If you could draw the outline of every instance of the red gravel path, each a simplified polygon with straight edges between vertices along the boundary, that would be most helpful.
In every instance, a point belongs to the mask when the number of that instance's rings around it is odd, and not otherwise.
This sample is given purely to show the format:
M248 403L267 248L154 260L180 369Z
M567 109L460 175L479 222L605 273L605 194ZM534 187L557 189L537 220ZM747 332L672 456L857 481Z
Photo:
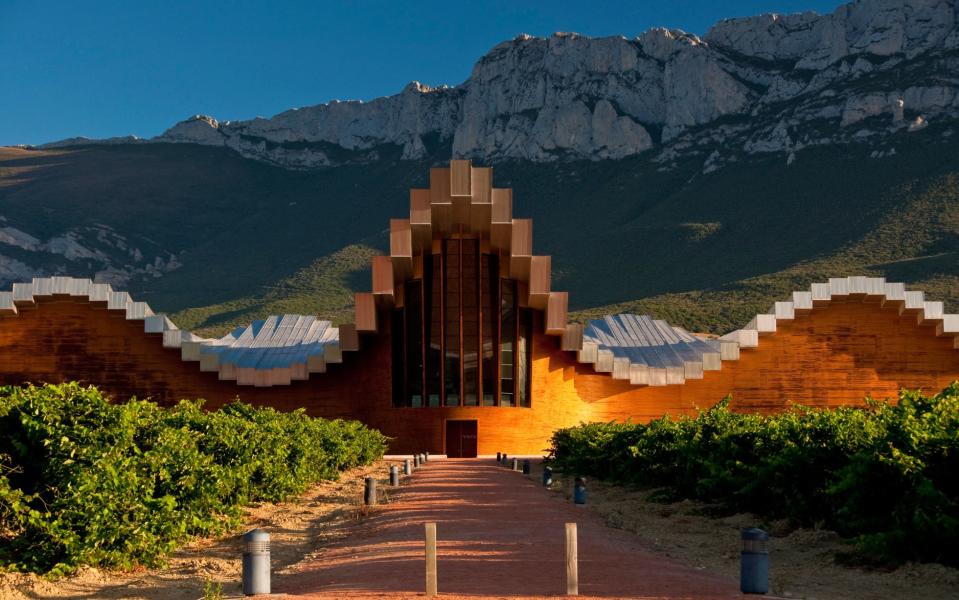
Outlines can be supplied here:
M441 597L534 598L565 595L565 522L578 522L580 597L625 598L685 598L706 599L740 597L735 573L728 579L710 575L653 554L639 546L631 534L608 528L592 514L550 493L532 481L489 460L434 460L419 468L390 504L378 507L372 515L354 527L349 536L294 573L274 578L274 592L318 598L401 598L424 597L424 522L437 522L438 547L438 585Z

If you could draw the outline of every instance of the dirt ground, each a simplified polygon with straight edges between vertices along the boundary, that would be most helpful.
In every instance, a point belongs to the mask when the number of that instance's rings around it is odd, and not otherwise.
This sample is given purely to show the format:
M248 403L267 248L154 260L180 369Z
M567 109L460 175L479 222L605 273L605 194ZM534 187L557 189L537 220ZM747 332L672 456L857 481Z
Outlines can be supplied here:
M849 544L832 531L809 529L789 530L782 524L774 524L770 529L770 594L786 598L845 600L920 598L926 600L953 600L959 596L959 570L936 564L908 564L891 571L868 570L838 565L834 558L837 553L851 548ZM642 544L660 554L710 572L738 577L740 530L761 523L761 519L751 514L739 514L722 518L702 516L704 504L689 501L667 504L649 501L648 493L589 480L587 508L602 517L609 526L635 533ZM552 492L571 497L572 483L560 475L554 477ZM541 481L542 465L535 464L532 476Z
M361 505L365 477L373 473L378 479L382 497L388 477L388 465L400 462L384 460L370 466L351 470L343 474L339 481L322 483L311 488L297 501L277 504L265 503L248 509L244 526L231 535L215 539L197 540L172 555L165 568L140 570L129 573L105 571L93 568L84 568L74 575L56 580L30 575L0 572L0 600L14 600L64 598L154 600L179 600L203 598L206 583L221 584L224 597L242 597L241 576L242 533L254 527L262 527L271 531L271 555L274 573L279 574L302 560L309 559L317 550L337 539L344 523L360 518L364 511Z

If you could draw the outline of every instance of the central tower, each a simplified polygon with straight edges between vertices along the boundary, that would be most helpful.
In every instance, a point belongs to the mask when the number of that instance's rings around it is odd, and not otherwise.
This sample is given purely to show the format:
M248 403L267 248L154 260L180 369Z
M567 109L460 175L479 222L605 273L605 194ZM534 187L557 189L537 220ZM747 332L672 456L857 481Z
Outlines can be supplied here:
M403 284L404 301L393 310L392 320L394 407L483 406L530 407L530 342L532 335L533 313L526 303L520 304L519 283L501 268L500 255L491 251L488 239L484 240L481 234L459 223L445 238L433 240L430 247L414 258L413 276Z
M536 332L558 335L567 333L567 293L550 291L550 257L532 255L532 221L512 218L512 190L492 187L492 168L473 167L468 160L452 160L449 167L430 168L430 188L410 190L410 219L391 219L389 256L376 257L373 262L373 293L356 295L357 331L374 331L388 320L391 342L392 406L396 408L496 407L531 408L531 343ZM580 325L570 327L572 337L582 336ZM581 338L568 341L577 349Z

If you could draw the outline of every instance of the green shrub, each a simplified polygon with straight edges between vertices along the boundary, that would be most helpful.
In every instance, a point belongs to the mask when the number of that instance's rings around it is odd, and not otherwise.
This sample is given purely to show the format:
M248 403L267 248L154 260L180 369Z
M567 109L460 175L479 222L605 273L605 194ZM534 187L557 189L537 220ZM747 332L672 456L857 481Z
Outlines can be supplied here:
M669 499L691 498L706 501L730 512L750 511L768 518L785 518L797 525L823 524L857 540L864 555L876 561L928 560L959 565L959 451L959 383L955 383L931 398L916 392L903 391L896 406L865 399L863 407L816 410L799 407L774 416L734 413L728 409L728 398L693 418L662 418L645 425L626 423L591 423L557 431L552 437L551 460L563 471L653 488Z
M286 413L236 402L215 411L203 411L201 401L182 401L171 409L135 399L123 404L111 404L96 388L71 384L0 388L0 567L39 572L66 572L81 564L126 568L139 564L154 565L187 537L221 533L237 524L241 506L255 501L279 501L303 492L313 482L337 477L339 471L375 460L385 453L387 437L356 422L310 418L302 410Z

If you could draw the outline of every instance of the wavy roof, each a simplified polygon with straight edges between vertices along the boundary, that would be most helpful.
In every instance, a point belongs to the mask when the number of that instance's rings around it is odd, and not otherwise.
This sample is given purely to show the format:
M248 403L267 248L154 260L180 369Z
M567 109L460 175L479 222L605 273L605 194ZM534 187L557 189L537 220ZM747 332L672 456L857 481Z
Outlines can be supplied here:
M741 348L756 348L760 336L776 333L778 323L838 300L869 299L898 308L900 314L914 315L918 324L935 327L936 335L954 337L954 346L959 349L959 315L945 313L942 302L926 300L922 291L906 291L903 283L887 283L884 278L846 277L813 284L808 291L795 291L790 301L776 302L768 313L758 314L745 327L713 340L694 335L682 328L644 315L625 314L613 315L568 327L574 332L581 329L581 337L563 335L562 348L577 352L578 360L600 372L636 385L663 386L683 383L688 379L703 379L705 371L720 370L724 361L739 359ZM184 361L198 362L201 371L217 372L220 379L235 381L240 385L275 386L308 379L311 374L325 372L328 363L342 363L342 351L358 348L356 340L341 340L342 331L355 337L355 329L333 327L330 321L307 315L289 314L269 317L235 329L221 338L204 338L178 328L166 315L155 313L146 302L135 302L128 293L114 291L110 285L69 277L34 278L31 283L15 283L10 292L0 292L0 314L18 315L18 306L30 305L43 298L68 297L104 304L108 310L122 311L128 321L142 321L144 333L161 334L163 348L179 348Z
M901 314L915 315L918 324L935 327L937 336L953 336L955 348L959 348L959 315L945 313L942 301L927 301L922 291L906 291L904 283L887 283L884 278L854 277L832 278L827 283L813 283L808 291L797 291L792 294L792 300L776 302L768 312L756 315L745 327L714 340L701 338L663 321L637 315L616 315L590 321L583 331L582 349L578 353L578 361L593 365L597 372L610 374L617 379L629 380L631 384L657 386L684 383L686 379L702 379L704 371L721 369L721 361L738 359L742 348L757 348L760 336L776 333L778 322L793 320L797 314L806 313L831 302L858 298L895 306Z
M339 328L332 326L331 322L304 315L271 316L235 330L218 339L204 338L180 329L165 315L155 313L146 302L134 302L128 293L114 291L109 284L97 284L88 279L64 277L34 278L31 283L15 283L11 292L0 292L0 313L18 315L18 305L32 304L45 297L71 297L91 302L105 303L108 310L123 311L127 320L142 321L144 333L162 334L163 348L180 348L182 360L199 362L201 371L217 372L221 380L235 380L238 384L262 386L287 385L296 380L306 380L311 373L323 373L327 363L342 363Z

